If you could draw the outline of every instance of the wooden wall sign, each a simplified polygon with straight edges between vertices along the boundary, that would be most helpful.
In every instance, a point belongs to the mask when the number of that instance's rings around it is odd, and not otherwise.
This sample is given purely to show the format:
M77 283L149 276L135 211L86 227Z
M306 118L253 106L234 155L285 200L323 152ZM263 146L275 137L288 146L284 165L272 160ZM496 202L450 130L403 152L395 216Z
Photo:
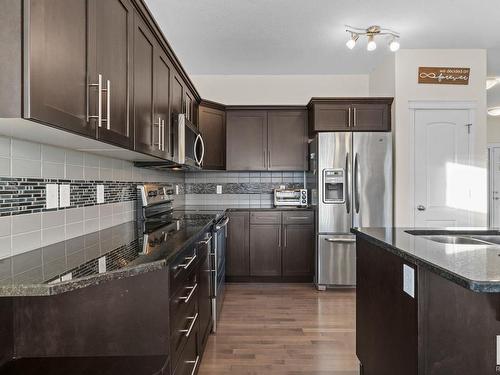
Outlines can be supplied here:
M440 84L463 85L468 85L469 81L470 72L470 68L437 67L419 67L418 80L418 84Z

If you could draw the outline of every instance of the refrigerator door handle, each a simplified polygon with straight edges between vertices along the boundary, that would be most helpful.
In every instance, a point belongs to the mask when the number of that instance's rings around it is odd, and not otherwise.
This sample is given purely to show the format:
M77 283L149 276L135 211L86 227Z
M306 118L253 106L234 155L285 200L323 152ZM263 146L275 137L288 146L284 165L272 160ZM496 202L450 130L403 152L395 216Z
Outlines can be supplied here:
M355 213L358 214L359 212L360 205L359 198L360 200L359 193L359 170L358 153L355 154L354 167L354 174L353 178L354 186L354 199Z
M346 153L345 168L345 175L346 173L345 180L345 194L346 200L345 198L346 206L346 211L349 215L351 208L351 203L349 185L349 178L350 180L349 171L349 152Z

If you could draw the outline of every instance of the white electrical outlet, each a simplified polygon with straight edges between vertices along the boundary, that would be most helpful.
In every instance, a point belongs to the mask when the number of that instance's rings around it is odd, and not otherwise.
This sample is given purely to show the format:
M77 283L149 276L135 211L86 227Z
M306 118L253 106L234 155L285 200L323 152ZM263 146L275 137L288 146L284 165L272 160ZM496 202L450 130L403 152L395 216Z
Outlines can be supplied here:
M286 187L285 185L280 185L280 189L284 190Z
M98 259L98 271L99 273L103 273L106 272L106 257L104 256Z
M403 291L409 295L413 298L415 297L415 270L411 267L405 264L403 266Z
M104 203L104 185L97 185L96 192L97 197L96 195L97 204L98 204Z
M179 185L175 185L175 194L178 195L179 195Z
M47 184L46 187L46 208L48 209L57 208L59 203L59 198L58 185L56 184Z
M59 188L59 207L69 207L70 205L70 185L60 185Z
M61 277L61 281L63 282L64 281L68 281L72 280L72 274L71 272L67 274L66 274Z
M222 185L217 185L216 188L216 194L222 194Z

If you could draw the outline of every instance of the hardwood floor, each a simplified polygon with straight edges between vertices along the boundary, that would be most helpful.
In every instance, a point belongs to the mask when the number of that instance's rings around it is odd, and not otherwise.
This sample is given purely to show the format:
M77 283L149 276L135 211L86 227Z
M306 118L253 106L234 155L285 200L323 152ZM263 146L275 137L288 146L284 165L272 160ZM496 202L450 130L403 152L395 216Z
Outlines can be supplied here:
M359 366L355 353L355 290L342 290L319 292L311 285L303 284L226 284L226 295L217 335L212 335L209 339L198 375L268 375L357 375Z

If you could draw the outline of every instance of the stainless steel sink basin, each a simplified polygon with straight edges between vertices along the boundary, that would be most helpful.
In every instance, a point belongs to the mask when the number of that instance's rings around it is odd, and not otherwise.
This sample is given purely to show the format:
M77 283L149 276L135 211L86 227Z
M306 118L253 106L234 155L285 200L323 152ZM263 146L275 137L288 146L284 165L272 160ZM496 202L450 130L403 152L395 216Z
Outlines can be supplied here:
M429 235L427 236L422 236L422 237L439 243L459 245L492 245L493 243L482 239L461 235ZM500 239L497 239L499 242L500 244ZM492 235L487 237L493 237Z

